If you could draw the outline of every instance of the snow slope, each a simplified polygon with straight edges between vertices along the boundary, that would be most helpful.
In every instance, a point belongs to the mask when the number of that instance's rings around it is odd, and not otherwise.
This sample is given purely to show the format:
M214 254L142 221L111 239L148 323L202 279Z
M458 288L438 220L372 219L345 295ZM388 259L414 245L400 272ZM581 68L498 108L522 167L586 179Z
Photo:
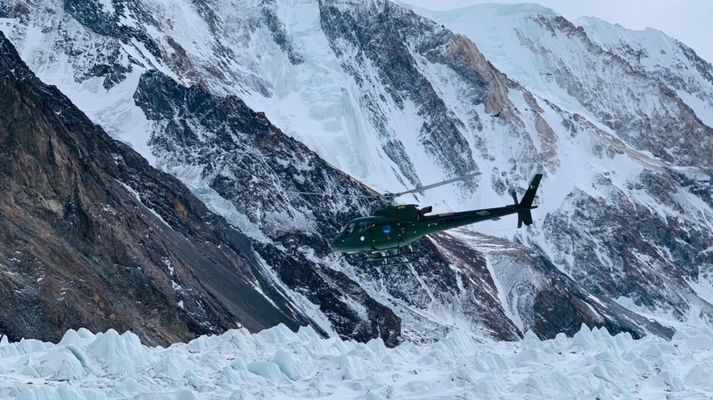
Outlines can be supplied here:
M58 344L29 340L0 344L0 398L12 397L22 400L83 399L212 399L216 398L249 399L267 398L272 399L464 399L497 398L505 399L638 398L704 399L713 396L713 383L709 378L713 365L713 332L708 328L688 328L679 331L670 342L654 337L634 341L628 333L612 336L604 329L589 329L584 326L571 339L559 334L554 340L541 341L530 332L519 342L480 342L463 333L453 333L430 345L403 344L390 350L379 338L364 344L334 338L322 339L309 327L295 333L280 325L252 335L243 329L230 331L218 336L205 336L166 348L145 346L130 332L119 335L115 330L94 334L84 329L68 331Z
M697 116L708 126L713 126L713 77L710 63L697 56L694 51L683 43L655 29L633 30L626 29L619 25L609 23L594 17L584 17L575 21L582 26L592 40L603 48L622 57L632 64L643 69L647 72L656 75L681 97L685 103L695 110Z

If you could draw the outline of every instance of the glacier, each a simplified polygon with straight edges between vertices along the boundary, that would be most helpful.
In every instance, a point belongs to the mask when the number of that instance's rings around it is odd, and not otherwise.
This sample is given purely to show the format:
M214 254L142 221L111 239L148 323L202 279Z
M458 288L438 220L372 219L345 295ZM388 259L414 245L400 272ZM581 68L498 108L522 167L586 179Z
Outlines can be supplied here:
M540 340L530 331L518 342L497 342L478 339L461 330L453 331L437 342L426 345L407 343L388 349L380 338L363 343L335 338L322 338L310 327L294 332L281 325L253 334L244 329L230 330L220 335L200 337L189 342L163 347L146 347L131 331L120 334L113 330L95 334L85 329L69 330L57 344L29 339L11 343L5 339L0 344L0 398L14 397L20 400L109 399L131 398L138 399L301 399L318 398L341 399L469 399L490 398L511 399L534 398L566 399L573 398L658 398L703 399L713 397L713 382L710 377L713 360L713 331L705 325L683 327L669 341L653 336L635 341L627 332L613 336L604 329L583 327L572 337L559 336L550 340Z

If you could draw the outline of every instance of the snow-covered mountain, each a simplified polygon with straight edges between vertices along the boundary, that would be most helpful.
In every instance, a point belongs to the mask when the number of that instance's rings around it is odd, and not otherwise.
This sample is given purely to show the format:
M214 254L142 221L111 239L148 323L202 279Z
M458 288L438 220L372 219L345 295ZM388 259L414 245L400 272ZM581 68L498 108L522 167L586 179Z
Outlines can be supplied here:
M713 150L711 66L682 44L660 34L633 32L590 19L580 27L546 9L531 5L490 5L424 16L386 1L122 1L0 1L0 29L8 36L32 70L47 83L56 85L88 116L116 138L130 144L154 166L177 176L210 208L251 237L267 276L289 295L295 312L328 332L363 339L380 336L391 346L403 339L433 340L456 326L489 337L513 340L530 328L543 338L577 331L582 323L640 334L671 335L669 327L691 318L708 319L713 311L711 160ZM369 190L342 172L380 191L394 191L472 171L482 173L468 182L411 199L444 211L509 203L508 187L523 187L535 172L545 172L534 226L516 233L513 220L488 223L418 242L428 253L423 259L405 267L374 270L352 265L330 254L327 242L343 222L371 207L354 196ZM296 191L323 191L333 196L317 200L297 195Z
M464 10L430 15L435 19L473 39L495 66L530 89L566 117L552 123L584 145L577 149L560 149L560 157L579 157L560 164L568 171L554 174L559 187L572 186L564 199L558 199L559 210L546 216L540 238L529 238L544 248L561 268L576 279L630 307L642 310L656 308L676 319L686 319L689 313L710 316L709 278L711 265L711 163L713 152L711 65L698 57L691 49L655 30L631 31L591 18L583 19L583 27L578 27L550 10L535 6L505 6L483 5ZM478 17L479 25L469 22ZM590 156L581 157L587 149Z

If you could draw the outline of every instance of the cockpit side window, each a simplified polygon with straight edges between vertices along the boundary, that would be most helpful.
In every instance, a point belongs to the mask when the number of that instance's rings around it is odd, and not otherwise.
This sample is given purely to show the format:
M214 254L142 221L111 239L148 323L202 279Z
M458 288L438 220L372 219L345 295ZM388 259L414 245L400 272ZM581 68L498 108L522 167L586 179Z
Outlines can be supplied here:
M357 227L359 232L369 232L374 230L375 226L374 222L368 221L362 221L360 222L359 222Z

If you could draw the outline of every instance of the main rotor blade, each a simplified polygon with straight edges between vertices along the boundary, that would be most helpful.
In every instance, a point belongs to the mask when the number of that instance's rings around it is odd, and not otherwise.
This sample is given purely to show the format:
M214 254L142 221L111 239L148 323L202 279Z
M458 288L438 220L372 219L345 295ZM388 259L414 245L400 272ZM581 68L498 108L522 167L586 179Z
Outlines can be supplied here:
M288 191L286 192L291 193L305 195L310 195L330 197L335 196L349 196L353 197L372 198L378 198L382 196L378 195L367 195L354 193L350 194L340 193L336 193L314 192L292 191Z
M482 174L478 171L474 172L439 182L424 186L420 186L410 190L396 193L388 193L370 195L356 194L351 194L351 196L374 199L378 198L387 201L391 201L395 198L406 194L422 192L428 190L441 186L466 179L473 176ZM323 196L328 197L338 195L338 193L310 192L302 191L287 191L294 194L308 195Z
M306 195L328 196L332 196L335 195L331 193L317 192L312 192L292 191L287 191L290 193Z
M443 181L424 186L420 186L410 190L397 193L391 194L394 198L400 196L407 194L421 192L428 190L458 181L466 179L473 176L480 175L481 173L476 171L471 173L460 176Z

